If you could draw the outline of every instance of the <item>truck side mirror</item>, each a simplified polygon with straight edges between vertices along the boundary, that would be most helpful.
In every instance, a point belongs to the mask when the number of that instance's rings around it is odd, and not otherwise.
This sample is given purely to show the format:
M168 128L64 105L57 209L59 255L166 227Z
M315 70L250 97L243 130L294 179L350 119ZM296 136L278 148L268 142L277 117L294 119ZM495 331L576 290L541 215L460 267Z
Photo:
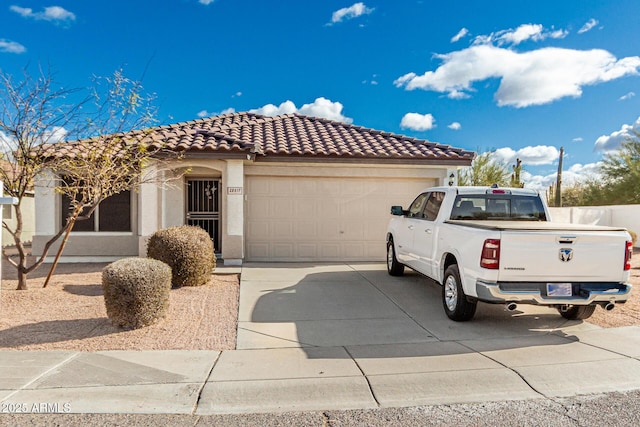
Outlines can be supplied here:
M402 207L403 206L392 206L391 209L391 214L397 216L403 216L405 213Z

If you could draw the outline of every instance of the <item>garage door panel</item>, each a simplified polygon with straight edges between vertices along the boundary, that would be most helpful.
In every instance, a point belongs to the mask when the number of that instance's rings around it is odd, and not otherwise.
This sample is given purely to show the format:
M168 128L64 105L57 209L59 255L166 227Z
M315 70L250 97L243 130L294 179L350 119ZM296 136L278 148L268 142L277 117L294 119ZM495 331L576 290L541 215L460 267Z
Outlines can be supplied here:
M247 235L253 236L253 241L268 241L272 234L270 230L270 223L262 221L253 221L248 223L247 228Z
M281 241L285 239L291 239L294 237L293 228L293 224L289 222L280 221L272 223L273 235L272 233L271 237Z
M353 217L360 217L364 216L365 212L365 206L368 206L371 202L364 198L360 198L356 199L346 200L340 205L340 212L342 217L352 218Z
M340 228L341 240L361 240L365 238L364 231L364 225L362 219L355 219L350 221L345 221L341 224Z
M319 252L321 260L333 260L340 259L340 255L339 253L340 249L340 245L336 243L319 243Z
M319 237L317 230L317 226L316 222L306 220L304 221L297 221L293 223L293 233L298 239L303 241L313 239L318 239Z
M299 259L310 260L314 260L318 258L318 246L315 242L313 243L301 243L297 245L297 254Z
M337 239L340 234L340 224L336 222L318 222L317 227L322 240L328 240Z
M317 206L316 214L315 218L331 218L338 219L341 217L340 206L337 202L337 200L327 199L323 197Z
M294 193L293 190L294 186L293 185L293 181L288 179L282 180L273 180L269 180L270 184L270 195L290 195Z
M251 254L254 259L263 260L269 259L270 255L271 257L270 244L268 243L257 243L247 242L247 251Z
M292 210L295 218L312 218L316 216L317 210L317 204L315 200L311 199L302 199L295 201L292 205Z
M435 184L434 180L366 178L329 178L248 176L247 181L247 231L246 240L247 260L255 261L384 261L386 227L390 217L389 209L392 204L407 207L421 189Z

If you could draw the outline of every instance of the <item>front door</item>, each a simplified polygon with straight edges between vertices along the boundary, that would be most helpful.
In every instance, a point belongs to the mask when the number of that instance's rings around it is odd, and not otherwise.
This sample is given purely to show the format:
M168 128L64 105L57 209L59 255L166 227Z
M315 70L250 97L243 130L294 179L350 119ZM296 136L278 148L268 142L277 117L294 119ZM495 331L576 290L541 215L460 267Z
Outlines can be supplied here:
M195 178L188 178L186 187L187 193L186 224L200 227L207 231L213 242L216 254L221 252L221 237L220 209L221 205L220 186L220 179Z

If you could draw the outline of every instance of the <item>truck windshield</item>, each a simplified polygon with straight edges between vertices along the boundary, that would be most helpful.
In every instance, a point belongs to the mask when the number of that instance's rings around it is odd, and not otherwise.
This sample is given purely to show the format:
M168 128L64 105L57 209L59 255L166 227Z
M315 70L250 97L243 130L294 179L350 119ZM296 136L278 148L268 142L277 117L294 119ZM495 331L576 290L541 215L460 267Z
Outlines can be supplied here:
M530 221L547 221L545 211L540 198L536 196L523 196L508 194L501 195L495 194L470 194L468 195L459 195L456 197L450 219L455 220L506 220L511 221L515 220Z

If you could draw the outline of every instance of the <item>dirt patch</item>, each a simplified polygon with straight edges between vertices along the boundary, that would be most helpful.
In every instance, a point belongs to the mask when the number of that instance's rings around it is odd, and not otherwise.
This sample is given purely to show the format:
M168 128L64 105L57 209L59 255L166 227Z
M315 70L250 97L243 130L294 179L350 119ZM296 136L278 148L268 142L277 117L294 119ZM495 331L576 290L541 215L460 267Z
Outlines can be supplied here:
M4 263L2 289L0 293L0 349L31 350L65 350L88 351L113 350L227 350L235 348L237 328L239 281L238 275L212 275L211 281L207 285L199 287L185 287L171 290L168 315L156 324L136 330L124 330L112 325L107 317L101 285L101 270L107 264L60 264L47 288L41 289L48 270L47 264L29 276L29 291L16 291L17 282L14 268Z

